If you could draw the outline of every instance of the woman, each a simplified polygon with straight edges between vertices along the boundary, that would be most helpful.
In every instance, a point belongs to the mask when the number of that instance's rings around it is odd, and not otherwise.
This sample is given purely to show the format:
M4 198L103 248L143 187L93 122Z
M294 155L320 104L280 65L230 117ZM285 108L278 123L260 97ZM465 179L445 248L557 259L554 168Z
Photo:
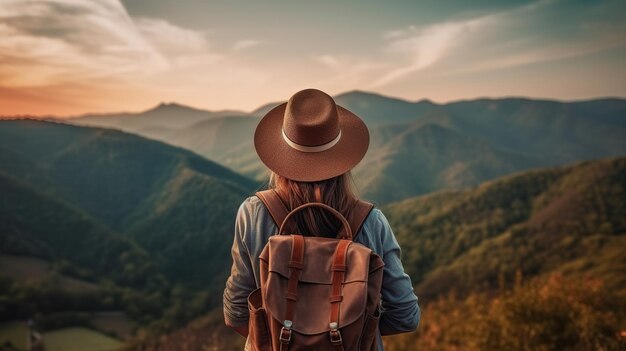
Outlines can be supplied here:
M350 170L359 163L365 154L369 145L369 132L361 119L343 107L337 106L330 96L318 90L308 89L296 93L288 101L272 109L258 124L254 138L256 151L262 161L271 171L269 186L276 191L285 204L291 209L308 202L322 202L334 208L347 218L358 199L354 192ZM247 296L260 285L259 264L258 258L270 236L279 230L258 196L250 196L242 203L238 210L232 254L233 263L223 296L225 322L243 336L247 336L248 314ZM400 248L386 218L379 209L373 208L354 237L354 241L370 248L384 260L380 325L377 340L378 350L383 350L381 335L414 331L419 324L420 312L409 276L405 273L400 258ZM340 224L332 215L318 208L308 208L294 216L297 229L302 234L332 235L340 230Z

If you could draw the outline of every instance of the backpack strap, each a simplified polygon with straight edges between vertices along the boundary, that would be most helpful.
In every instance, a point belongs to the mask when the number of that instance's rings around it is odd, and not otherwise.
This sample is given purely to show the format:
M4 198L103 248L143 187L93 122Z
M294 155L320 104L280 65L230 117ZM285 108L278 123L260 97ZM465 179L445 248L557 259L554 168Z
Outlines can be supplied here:
M276 225L279 229L289 212L287 206L273 188L268 190L260 191L254 194L262 201Z
M357 237L362 226L365 220L374 207L373 204L362 200L358 200L347 219L349 223L352 230L353 236L353 241Z
M280 227L286 217L290 211L287 206L274 189L267 190L256 192L255 194L264 204L276 225ZM374 207L373 204L362 200L358 200L349 215L347 219L353 234L353 240L356 238L366 218Z
M285 318L279 335L280 345L280 351L287 351L292 338L292 328L298 294L298 286L301 275L304 268L304 257L305 245L304 238L299 235L292 235L292 243L291 258L288 265L290 270L290 274L287 286L286 301L286 307Z
M342 285L344 281L347 265L348 248L352 242L348 240L341 240L337 246L333 257L332 272L332 283L330 300L331 306L330 315L329 332L330 340L334 350L340 351L344 351L341 333L338 329L340 320L340 305L343 299Z

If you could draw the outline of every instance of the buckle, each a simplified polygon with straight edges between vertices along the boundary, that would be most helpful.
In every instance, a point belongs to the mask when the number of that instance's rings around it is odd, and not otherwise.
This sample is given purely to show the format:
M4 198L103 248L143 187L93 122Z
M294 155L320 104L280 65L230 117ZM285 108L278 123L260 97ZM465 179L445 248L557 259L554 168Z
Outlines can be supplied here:
M290 320L285 320L283 323L283 327L281 328L280 335L279 339L281 343L288 344L290 343L292 335L292 331L291 329L293 322Z
M330 340L332 344L337 346L342 344L342 337L340 331L336 328L338 328L338 324L335 322L331 322L329 325L330 329L329 333L330 337Z

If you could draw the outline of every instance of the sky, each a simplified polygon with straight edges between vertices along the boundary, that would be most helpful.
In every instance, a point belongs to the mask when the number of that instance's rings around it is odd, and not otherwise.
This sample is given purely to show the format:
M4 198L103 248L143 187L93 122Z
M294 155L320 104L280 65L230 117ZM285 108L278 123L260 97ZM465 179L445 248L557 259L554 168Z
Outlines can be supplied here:
M0 115L78 115L91 112L143 111L163 102L174 102L208 110L232 109L250 111L268 102L283 101L300 89L317 88L333 95L352 90L369 91L413 101L424 99L442 102L483 97L521 96L546 99L571 100L626 96L626 1L565 1L551 0L529 1L355 1L199 0L0 0Z

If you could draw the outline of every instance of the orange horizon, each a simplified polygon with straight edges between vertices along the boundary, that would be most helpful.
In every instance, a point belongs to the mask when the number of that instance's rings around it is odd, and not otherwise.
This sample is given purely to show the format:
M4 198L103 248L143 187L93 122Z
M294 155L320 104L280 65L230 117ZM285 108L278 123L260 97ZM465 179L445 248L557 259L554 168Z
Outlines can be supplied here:
M250 21L245 11L235 3L161 2L37 0L29 1L10 0L0 2L0 95L0 116L73 116L95 113L116 113L122 111L143 111L166 100L202 109L251 111L267 103L284 100L300 89L316 88L333 95L356 89L412 101L426 98L439 103L488 97L525 97L533 99L586 100L607 97L626 97L626 72L623 61L626 50L626 23L614 15L626 11L626 3L618 1L572 5L550 1L471 8L433 4L402 3L392 7L377 4L357 5L361 15L329 17L329 9L337 5L342 12L347 5L285 4L264 4L256 8L258 17L282 15L285 21ZM310 17L296 17L305 8ZM565 9L574 16L560 16ZM383 7L386 15L380 16Z
M13 91L9 89L0 88L0 119L23 118L74 118L86 115L107 114L139 114L155 108L163 104L174 104L189 108L213 112L224 111L240 111L244 113L251 113L264 105L286 100L274 99L258 105L251 109L244 109L233 107L212 108L211 106L204 106L181 102L169 99L158 100L142 99L135 102L123 104L119 107L99 106L95 103L87 104L73 104L63 100L47 99L36 94L30 94ZM357 91L369 94L373 94L414 103L425 100L441 105L462 101L489 99L497 100L504 99L522 99L560 102L565 103L607 99L626 99L626 96L609 95L593 96L578 98L557 98L522 95L487 96L464 97L446 100L437 100L424 97L413 99L395 96L374 91L369 91L354 89L333 94L333 97Z

